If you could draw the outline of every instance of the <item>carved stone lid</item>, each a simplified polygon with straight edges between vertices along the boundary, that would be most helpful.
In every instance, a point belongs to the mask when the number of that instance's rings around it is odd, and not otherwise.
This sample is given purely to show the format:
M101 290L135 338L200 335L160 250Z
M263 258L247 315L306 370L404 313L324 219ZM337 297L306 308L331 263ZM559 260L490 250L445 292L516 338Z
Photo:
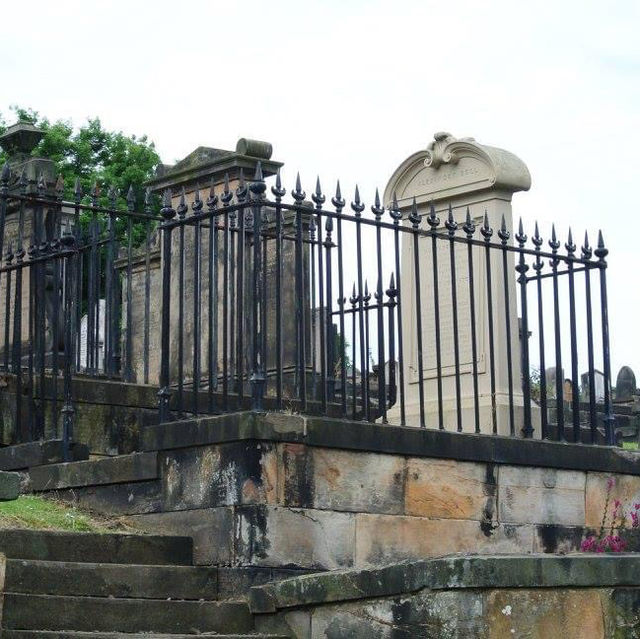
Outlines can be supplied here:
M28 122L21 121L9 127L0 138L0 144L11 160L18 159L22 159L29 156L33 150L44 136L44 131Z
M427 148L411 155L395 170L385 189L384 200L387 205L391 202L395 191L401 208L407 207L414 196L421 202L451 199L458 196L492 189L510 193L530 189L531 177L527 166L515 155L505 150L477 143L473 138L457 138L446 132L437 132Z

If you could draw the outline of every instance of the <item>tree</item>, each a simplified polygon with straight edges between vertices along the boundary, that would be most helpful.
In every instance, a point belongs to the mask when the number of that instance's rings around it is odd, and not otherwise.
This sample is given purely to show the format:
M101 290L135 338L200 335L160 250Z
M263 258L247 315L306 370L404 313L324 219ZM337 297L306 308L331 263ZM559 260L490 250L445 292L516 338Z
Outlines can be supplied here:
M55 163L58 174L64 178L64 199L73 199L74 185L78 178L86 198L96 183L100 190L100 203L105 206L108 202L107 194L110 188L114 188L118 195L117 208L126 208L126 196L130 185L133 189L139 209L144 197L143 183L154 175L154 171L160 160L153 143L146 137L128 136L120 131L109 131L104 128L99 118L89 118L85 124L75 130L70 120L59 120L52 122L32 109L12 105L11 109L15 115L10 119L29 122L44 130L44 137L33 152L34 156L47 157ZM6 130L8 119L0 113L0 135ZM117 232L121 238L125 232L125 223L118 223ZM141 227L137 223L133 240L140 240ZM0 167L6 160L6 154L0 151ZM80 222L84 227L88 221L86 217Z

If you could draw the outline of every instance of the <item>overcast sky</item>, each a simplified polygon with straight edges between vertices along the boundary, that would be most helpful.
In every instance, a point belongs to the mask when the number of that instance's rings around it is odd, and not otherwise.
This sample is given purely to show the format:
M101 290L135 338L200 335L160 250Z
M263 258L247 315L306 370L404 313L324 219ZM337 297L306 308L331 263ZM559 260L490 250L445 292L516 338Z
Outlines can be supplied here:
M164 162L171 163L201 145L233 149L240 136L272 141L275 159L285 161L285 177L290 183L299 169L309 191L318 172L328 187L339 176L348 189L358 182L369 204L376 186L383 188L396 166L410 154L426 146L435 131L443 130L513 151L528 164L533 179L532 191L514 196L514 209L530 226L536 217L546 230L552 221L580 232L602 228L610 251L610 307L614 379L620 365L629 364L640 374L639 296L638 152L640 148L640 4L636 1L441 2L290 1L174 1L35 2L2 4L0 48L0 111L6 114L11 103L33 108L52 119L66 118L79 125L89 116L99 116L107 127L153 138Z

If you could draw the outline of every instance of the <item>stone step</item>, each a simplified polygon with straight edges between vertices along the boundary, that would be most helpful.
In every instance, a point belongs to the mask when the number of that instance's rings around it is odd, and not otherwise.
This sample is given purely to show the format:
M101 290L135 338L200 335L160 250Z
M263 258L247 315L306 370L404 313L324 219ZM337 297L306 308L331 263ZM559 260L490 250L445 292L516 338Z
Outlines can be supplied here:
M81 487L110 484L135 482L159 478L156 453L133 453L114 457L45 465L31 469L29 474L31 491L39 492L77 487Z
M3 639L194 639L192 634L129 633L51 631L15 630L4 630L2 634ZM217 639L291 639L285 635L261 634L215 634L203 635Z
M147 535L82 533L18 529L0 530L0 553L11 559L27 559L49 561L157 565L191 565L193 543L191 537Z
M218 591L218 570L213 567L134 565L42 561L36 560L8 559L6 565L5 592L29 594L154 599L195 600L216 600Z
M46 440L0 447L0 470L10 471L15 470L23 470L48 464L60 463L64 461L62 440ZM89 449L85 444L73 443L71 453L74 461L85 460L89 457Z
M4 597L3 618L3 630L36 630L98 632L182 634L218 633L238 634L251 632L254 628L252 616L245 602L177 601L166 600L75 597L6 593Z

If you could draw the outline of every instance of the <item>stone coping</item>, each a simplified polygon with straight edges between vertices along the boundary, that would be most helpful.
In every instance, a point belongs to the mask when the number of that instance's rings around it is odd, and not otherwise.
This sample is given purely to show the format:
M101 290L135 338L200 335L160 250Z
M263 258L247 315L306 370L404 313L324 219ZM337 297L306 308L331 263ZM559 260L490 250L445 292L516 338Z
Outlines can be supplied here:
M400 563L377 569L339 571L305 575L250 588L249 599L251 611L257 614L273 613L281 609L400 595L424 589L438 590L514 588L596 588L640 585L640 554L623 553L614 555L592 554L580 554L560 556L540 555L455 555L433 559Z
M310 446L392 454L416 457L428 457L467 461L587 471L594 471L640 475L640 454L613 447L554 442L512 437L473 434L358 422L342 419L314 417L282 413L253 413L248 411L161 424L146 427L142 437L142 449L149 451L174 449L253 439L259 440L303 443Z

